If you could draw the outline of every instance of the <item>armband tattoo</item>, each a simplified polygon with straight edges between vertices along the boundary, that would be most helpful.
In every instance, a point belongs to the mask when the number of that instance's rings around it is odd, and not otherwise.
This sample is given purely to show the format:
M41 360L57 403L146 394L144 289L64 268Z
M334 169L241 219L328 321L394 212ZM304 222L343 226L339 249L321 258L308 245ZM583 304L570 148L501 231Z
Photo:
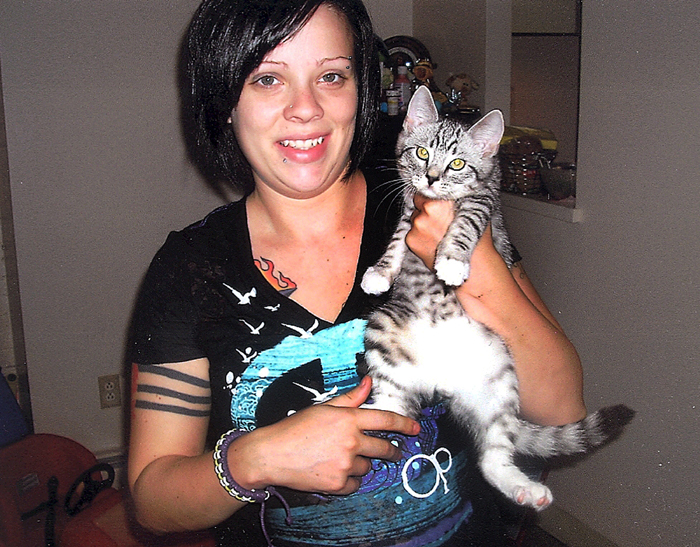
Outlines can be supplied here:
M172 369L162 365L143 365L139 364L137 370L138 374L147 373L174 381L173 386L167 387L145 383L139 380L136 384L135 395L140 393L141 397L135 397L134 408L166 412L186 416L207 418L210 414L211 397L209 391L210 385L209 381L201 378ZM190 389L199 390L201 394L186 393L182 390L175 389L179 383Z

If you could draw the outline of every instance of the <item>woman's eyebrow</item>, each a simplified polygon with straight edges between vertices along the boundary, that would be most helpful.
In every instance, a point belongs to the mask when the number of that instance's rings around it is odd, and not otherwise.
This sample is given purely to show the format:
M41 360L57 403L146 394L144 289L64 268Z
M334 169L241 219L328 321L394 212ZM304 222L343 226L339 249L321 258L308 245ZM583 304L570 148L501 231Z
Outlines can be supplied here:
M352 62L352 56L343 55L339 55L334 57L324 57L317 61L317 65L320 66L326 63L341 60L348 62ZM264 65L273 65L288 68L288 64L283 61L279 61L272 59L268 59L262 61L258 67L253 71L253 73L261 71L264 71Z
M263 60L260 64L258 68L261 66L268 64L284 66L286 67L287 65L288 64L282 61L268 60Z
M351 61L352 60L352 56L338 55L340 56L322 58L319 62L319 64L325 64L323 63L339 60Z

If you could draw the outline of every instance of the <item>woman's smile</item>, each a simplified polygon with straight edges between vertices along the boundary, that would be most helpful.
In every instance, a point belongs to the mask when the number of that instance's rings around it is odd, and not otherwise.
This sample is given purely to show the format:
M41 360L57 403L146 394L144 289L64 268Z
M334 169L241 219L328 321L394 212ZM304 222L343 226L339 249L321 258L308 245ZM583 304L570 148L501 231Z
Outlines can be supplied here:
M280 142L283 149L284 162L311 163L320 160L325 154L328 148L329 139L324 135L319 137L304 139L286 139Z

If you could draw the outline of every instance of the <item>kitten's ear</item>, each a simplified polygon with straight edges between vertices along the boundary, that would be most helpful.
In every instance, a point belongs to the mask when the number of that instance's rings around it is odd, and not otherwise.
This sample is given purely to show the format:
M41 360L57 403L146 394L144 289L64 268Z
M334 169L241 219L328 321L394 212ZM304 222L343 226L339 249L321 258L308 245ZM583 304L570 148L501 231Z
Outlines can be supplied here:
M415 92L408 105L406 117L403 124L404 130L410 131L416 127L428 123L435 123L438 119L438 112L431 93L427 86L420 86Z
M473 141L482 151L482 157L489 157L493 156L497 153L504 131L504 120L501 111L497 110L493 110L487 114L473 126L469 130L469 134Z

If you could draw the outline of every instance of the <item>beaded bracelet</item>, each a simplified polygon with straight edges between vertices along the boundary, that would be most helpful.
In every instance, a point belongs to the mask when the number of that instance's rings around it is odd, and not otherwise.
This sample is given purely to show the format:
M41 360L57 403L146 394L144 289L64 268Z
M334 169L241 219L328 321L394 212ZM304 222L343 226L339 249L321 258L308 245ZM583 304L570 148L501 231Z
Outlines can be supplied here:
M248 490L240 486L233 478L229 469L227 457L228 450L232 442L248 432L243 430L232 429L224 434L217 442L213 453L213 457L215 465L215 470L220 483L229 495L242 502L251 503L261 503L270 498L270 492L266 489L262 490Z
M267 500L273 495L279 499L285 508L287 525L292 523L289 505L283 497L274 487L270 486L262 490L249 490L240 486L231 475L228 463L228 450L232 442L249 431L232 429L221 436L215 446L213 454L216 475L221 485L231 497L245 503L261 503L260 519L262 530L269 547L273 547L272 543L267 531L264 518Z

